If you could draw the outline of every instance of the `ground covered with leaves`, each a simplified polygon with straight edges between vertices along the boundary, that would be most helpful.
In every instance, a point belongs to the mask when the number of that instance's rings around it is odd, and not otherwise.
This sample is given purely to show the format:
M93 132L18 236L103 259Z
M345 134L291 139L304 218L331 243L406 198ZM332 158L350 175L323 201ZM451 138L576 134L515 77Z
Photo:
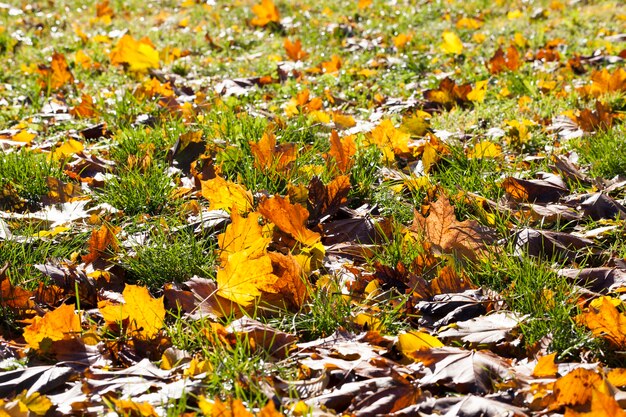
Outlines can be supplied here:
M626 152L624 118L626 107L626 8L621 1L349 1L345 2L287 1L85 1L0 2L0 416L66 415L353 416L623 416L626 405Z

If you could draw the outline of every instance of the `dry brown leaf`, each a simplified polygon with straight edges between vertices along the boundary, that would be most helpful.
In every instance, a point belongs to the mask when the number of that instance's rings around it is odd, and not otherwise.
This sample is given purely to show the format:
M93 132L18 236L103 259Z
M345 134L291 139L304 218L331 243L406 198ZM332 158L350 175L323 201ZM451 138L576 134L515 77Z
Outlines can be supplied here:
M409 230L425 237L426 241L432 244L434 249L440 253L451 253L471 260L475 260L486 252L487 248L486 244L492 240L491 235L488 230L482 227L474 220L457 221L453 208L445 195L441 195L438 200L430 205L428 217L424 217L418 212L414 210L414 220Z

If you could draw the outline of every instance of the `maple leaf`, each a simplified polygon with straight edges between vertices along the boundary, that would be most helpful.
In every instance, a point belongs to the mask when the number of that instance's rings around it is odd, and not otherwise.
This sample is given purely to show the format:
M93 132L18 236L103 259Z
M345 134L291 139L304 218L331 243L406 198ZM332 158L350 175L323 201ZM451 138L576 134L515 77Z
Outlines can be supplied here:
M37 71L41 74L40 85L43 88L49 88L56 90L64 86L73 82L74 78L69 69L69 66L64 55L60 53L54 52L52 56L52 60L50 66L39 66Z
M296 148L295 144L291 143L276 144L276 136L271 132L265 132L262 137L258 142L249 142L251 152L255 158L255 167L262 170L266 170L272 168L278 171L283 171L289 168L296 159Z
M506 70L513 71L517 70L521 65L519 52L517 50L514 45L510 45L505 53L500 46L493 56L486 64L487 68L491 74L497 74Z
M626 411L623 410L620 405L612 395L608 395L596 389L592 388L592 393L591 400L588 407L588 410L582 411L577 411L571 408L567 408L563 417L626 417Z
M39 349L44 338L53 341L65 340L75 338L82 330L79 315L75 313L75 305L64 304L54 310L47 313L42 317L38 316L34 318L32 323L24 328L23 336L29 346L34 349Z
M115 304L109 301L105 301L98 303L98 307L105 321L111 324L118 324L122 322L128 321L128 326L127 331L133 336L143 339L151 339L155 337L163 326L165 317L165 309L162 297L156 299L151 296L147 288L128 284L127 283L122 294L124 299L124 304Z
M218 286L218 290L217 294L244 307L250 306L255 298L261 295L262 291L269 292L274 292L273 285L278 278L273 272L273 268L271 260L268 256L263 256L256 258L250 258L246 252L237 252L230 255L225 265L218 269L216 279Z
M318 222L322 217L333 216L343 204L347 202L347 197L350 190L350 178L344 174L333 179L328 185L324 185L317 176L312 178L308 188L308 206L311 222Z
M626 347L626 315L620 313L616 307L611 301L610 297L602 297L598 299L597 307L591 306L588 311L577 316L577 321L590 329L595 336L606 338L614 345L620 348Z
M438 200L430 205L428 218L423 216L415 210L413 223L409 230L419 234L423 234L427 241L431 243L436 251L443 253L452 253L475 261L478 256L483 254L487 251L486 243L491 241L490 233L473 220L458 221L454 213L454 209L445 195L441 195Z
M622 67L617 67L612 74L606 69L592 72L591 77L592 83L576 90L585 97L591 96L596 98L606 93L613 92L621 92L626 91L626 70Z
M554 410L558 409L564 406L571 407L577 407L586 405L591 402L594 391L599 391L607 394L610 392L607 384L599 374L592 370L581 368L577 368L560 378L554 383L553 392L554 400L549 404L549 409Z
M408 146L410 135L396 128L395 127L390 119L385 119L365 137L368 144L374 144L382 151L385 158L389 161L395 160L394 154L400 156L410 154L410 150Z
M271 242L270 238L264 236L263 231L263 227L258 223L261 216L259 213L250 213L247 218L243 218L237 211L231 211L231 223L226 228L225 232L218 236L218 244L221 250L220 257L221 262L225 264L231 254L238 252L245 252L250 259L255 259L265 254L267 245Z
M332 74L336 75L342 67L343 63L341 59L338 55L332 55L331 59L329 61L325 61L321 63L321 68L324 73L328 74Z
M133 72L146 72L151 68L159 68L159 54L148 38L144 38L138 41L128 34L125 34L118 42L109 55L110 60L112 65L118 65L123 64L128 65L128 69Z
M272 291L279 295L281 299L272 304L270 299L267 301L273 305L281 303L291 306L297 309L301 308L308 296L308 289L304 271L295 257L290 254L284 255L277 252L267 252L272 262L273 274L279 278L272 286Z
M62 143L51 151L50 157L54 160L61 160L80 152L83 151L84 147L83 143L73 139L68 139L67 141Z
M474 148L469 151L467 155L468 159L472 159L476 158L479 159L490 158L494 158L498 157L502 155L502 150L501 146L490 141L486 140L480 142L474 146Z
M203 197L209 200L211 209L215 210L222 209L229 211L234 208L243 213L247 212L252 209L253 203L253 197L250 191L246 190L242 185L226 180L218 176L205 181L201 180L201 192Z
M302 46L300 38L292 42L286 38L285 39L284 44L284 48L286 52L288 57L293 61L304 61L310 54L302 50Z
M98 115L98 113L94 104L93 99L90 95L86 94L82 94L80 104L69 111L71 115L80 118L92 118Z
M461 85L457 85L455 81L448 77L447 77L441 80L438 88L424 91L423 95L425 99L439 106L449 110L455 105L460 105L468 102L468 94L473 90L469 83Z
M251 19L250 23L254 26L264 27L265 26L272 22L276 23L280 23L280 17L279 12L277 8L272 0L262 0L260 4L253 5L252 10L256 17Z
M271 198L267 198L260 203L258 208L258 212L277 226L281 230L290 235L299 242L307 246L312 246L319 242L321 238L319 234L306 228L306 224L309 217L309 211L299 204L291 204L288 199L282 197L277 195Z
M116 236L122 228L104 225L97 229L93 230L88 243L89 254L82 256L82 261L86 264L91 263L103 256L104 253L110 248L114 250L117 248L117 241Z
M347 136L340 138L336 130L332 130L330 138L330 149L329 154L334 160L338 170L342 173L346 173L351 169L354 164L353 156L355 155L357 151L356 144L354 140L354 136Z
M558 367L555 363L555 359L557 354L555 351L554 353L540 357L532 373L533 377L540 378L555 377L558 371Z
M440 47L443 52L446 53L457 55L461 54L463 50L463 45L461 39L454 32L448 31L444 31L442 35L443 41Z

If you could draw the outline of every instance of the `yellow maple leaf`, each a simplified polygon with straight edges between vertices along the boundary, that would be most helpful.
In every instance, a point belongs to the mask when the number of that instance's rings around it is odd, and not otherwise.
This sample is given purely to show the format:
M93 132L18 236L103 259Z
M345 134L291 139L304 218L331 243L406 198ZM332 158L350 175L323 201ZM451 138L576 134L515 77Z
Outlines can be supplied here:
M474 148L469 151L467 155L468 159L494 158L498 157L502 154L502 150L500 145L491 142L487 140L480 142L474 146Z
M260 4L252 5L252 10L256 17L251 19L250 23L254 26L264 27L265 26L272 22L278 23L280 19L279 11L272 0L262 0Z
M621 348L626 347L626 315L620 312L613 303L611 297L601 297L596 305L590 307L589 311L577 316L577 321L589 328L595 337L602 337L610 341L613 345Z
M366 136L366 144L374 144L384 153L386 160L394 160L393 155L399 155L411 153L407 144L411 135L398 129L396 129L391 120L385 119Z
M58 160L66 158L72 155L82 151L84 149L84 145L80 142L74 139L70 139L58 146L59 147L54 148L49 157L54 160Z
M446 53L457 55L461 54L463 50L463 45L461 40L456 33L449 31L444 31L442 35L443 42L440 46L443 52Z
M80 318L75 312L75 306L64 304L54 310L47 313L42 317L35 317L32 323L24 328L23 336L29 346L34 349L39 349L41 342L45 339L49 339L55 341L70 339L74 338L81 331Z
M488 80L483 80L481 81L477 81L475 86L472 91L467 94L467 99L471 101L478 102L483 102L486 95Z
M225 265L217 271L217 275L216 279L218 286L217 294L220 296L237 303L244 307L250 306L254 299L261 295L261 291L274 292L272 285L276 282L277 278L273 273L273 267L270 258L265 256L254 259L249 258L247 252L237 252L230 255Z
M209 200L211 209L215 210L222 209L229 211L235 206L238 211L243 213L251 210L253 205L253 197L251 193L242 186L236 183L228 181L218 176L218 177L201 182L201 192L203 197Z
M224 265L230 255L236 252L245 252L249 258L254 259L266 254L266 246L270 243L271 239L263 235L263 228L259 223L260 213L250 213L247 218L243 218L235 210L231 214L231 222L223 233L218 236L218 244L221 250L220 259Z
M165 310L162 296L156 299L151 296L147 288L128 284L125 288L122 294L124 298L124 304L117 304L107 301L102 302L98 304L100 312L107 323L119 323L128 320L128 331L133 335L143 339L150 339L154 337L163 326L165 315Z
M127 34L120 39L109 55L112 64L117 65L124 64L128 65L128 69L133 72L145 72L151 68L159 68L159 54L150 41L146 38L137 41L132 36Z

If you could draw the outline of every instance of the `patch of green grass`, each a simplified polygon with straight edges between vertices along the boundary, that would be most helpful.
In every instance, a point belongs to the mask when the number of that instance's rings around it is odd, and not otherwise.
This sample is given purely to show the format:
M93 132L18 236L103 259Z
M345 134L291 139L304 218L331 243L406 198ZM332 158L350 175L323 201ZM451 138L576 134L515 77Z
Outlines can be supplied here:
M136 246L131 251L121 255L120 263L128 271L127 279L131 282L139 283L148 287L154 291L160 291L165 283L172 282L182 282L189 279L195 275L210 277L214 275L213 269L216 259L214 243L210 240L204 239L186 231L170 232L155 228L148 238L147 242Z
M144 170L136 168L119 172L117 176L112 177L106 181L104 186L97 191L96 198L100 203L107 203L129 215L146 214L153 215L161 213L168 205L176 204L176 200L171 199L171 193L174 189L173 179L165 172L164 168L157 165L152 165Z
M35 209L39 206L42 197L48 193L49 189L47 182L47 177L59 177L61 173L60 165L52 161L44 154L31 151L21 150L22 151L8 153L0 152L0 190L4 190L7 187L12 187L20 198L24 199L30 208ZM0 209L4 209L2 202L3 198L0 198Z
M623 125L606 131L601 131L585 138L581 139L577 146L583 161L591 165L591 171L592 175L610 179L618 175L626 176L626 146L624 146L624 135L626 130Z
M586 329L577 325L572 318L580 312L577 305L577 290L566 278L556 274L553 263L526 256L518 257L505 253L491 255L489 260L483 261L474 271L469 270L472 281L501 292L511 310L529 316L520 326L526 346L530 347L544 338L548 338L551 351L557 351L562 358L578 358L582 351L597 348L597 344Z

